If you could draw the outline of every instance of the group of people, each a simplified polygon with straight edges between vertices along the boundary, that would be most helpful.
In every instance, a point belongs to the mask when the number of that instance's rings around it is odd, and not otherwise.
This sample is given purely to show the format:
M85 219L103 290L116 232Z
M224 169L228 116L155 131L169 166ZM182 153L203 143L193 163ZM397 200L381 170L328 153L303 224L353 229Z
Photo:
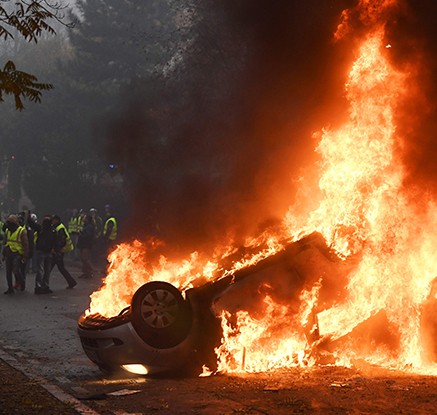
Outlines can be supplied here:
M50 286L50 273L56 265L66 281L68 290L74 288L77 283L65 266L64 259L65 255L72 255L78 259L76 252L79 251L82 264L82 274L79 278L92 278L94 271L92 257L97 240L102 244L105 256L113 246L117 237L117 221L111 212L110 206L106 205L104 222L97 214L97 210L93 208L87 211L73 209L68 220L67 226L64 225L59 215L45 215L40 222L35 214L28 211L9 215L4 223L0 223L0 238L2 242L2 260L5 264L6 272L7 289L3 294L12 294L16 291L24 291L26 287L26 276L29 270L33 269L36 275L35 280L35 294L45 294L52 293Z

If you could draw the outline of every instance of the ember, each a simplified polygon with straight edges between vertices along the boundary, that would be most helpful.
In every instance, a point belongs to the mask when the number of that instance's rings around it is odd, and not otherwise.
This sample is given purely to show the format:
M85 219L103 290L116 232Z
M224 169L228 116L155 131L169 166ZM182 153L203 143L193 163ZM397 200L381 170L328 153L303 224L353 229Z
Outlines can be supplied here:
M132 296L140 286L149 281L167 281L183 292L206 283L231 277L283 252L291 241L299 241L316 232L321 234L329 247L330 260L322 259L321 251L310 250L303 274L295 261L283 267L269 269L270 274L254 284L251 277L248 289L239 292L236 284L228 290L229 297L218 298L212 306L221 317L222 339L216 350L218 370L223 372L266 371L282 367L305 366L323 363L322 355L329 351L330 363L349 365L360 359L373 364L416 372L437 373L435 337L436 323L431 316L436 308L436 293L430 289L434 278L437 214L435 202L429 198L427 209L419 212L407 189L402 186L405 174L397 151L403 138L396 124L397 111L408 98L411 75L394 68L390 61L390 54L397 47L394 42L387 43L384 20L398 2L394 0L379 1L361 0L356 10L345 11L335 36L338 40L350 31L349 20L352 13L358 14L367 31L360 43L345 86L347 100L349 104L349 120L336 130L325 129L319 133L320 140L318 146L320 179L318 188L301 196L299 209L291 205L280 229L247 243L256 249L230 262L231 245L216 250L214 258L205 258L196 252L184 261L172 263L164 257L153 263L147 261L148 245L138 242L119 245L110 257L111 265L103 287L92 295L89 313L112 317L130 305ZM319 200L318 208L302 210L302 201L309 201ZM204 365L204 374L212 373ZM232 297L233 287L238 292Z

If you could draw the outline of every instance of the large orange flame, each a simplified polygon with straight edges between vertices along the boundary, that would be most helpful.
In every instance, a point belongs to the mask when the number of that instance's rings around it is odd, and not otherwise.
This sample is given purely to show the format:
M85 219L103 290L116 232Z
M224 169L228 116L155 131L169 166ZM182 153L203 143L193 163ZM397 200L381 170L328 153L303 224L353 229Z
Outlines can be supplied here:
M232 316L226 310L222 312L223 340L217 351L219 370L229 372L270 370L275 368L316 363L305 333L297 331L292 327L313 326L314 310L318 311L317 320L321 341L329 339L337 364L349 364L355 359L361 358L369 362L399 368L437 373L436 367L427 360L420 329L420 320L424 302L430 296L431 282L435 278L437 211L434 201L429 199L427 209L418 212L403 184L404 172L401 162L395 154L403 135L396 126L397 109L408 94L408 74L395 70L388 57L391 46L384 43L384 13L399 2L392 0L361 0L358 5L359 17L368 30L357 51L357 56L351 67L346 85L346 95L349 105L349 121L334 131L326 129L319 133L320 177L318 189L314 189L313 197L319 200L318 207L304 212L292 205L284 219L285 237L296 240L315 231L320 232L342 261L354 257L360 258L358 264L349 276L346 299L324 310L318 310L319 282L300 294L302 305L297 313L291 313L288 306L276 303L269 295L265 295L262 312L255 316L241 310ZM227 271L219 269L220 259L227 255L226 249L220 249L212 259L206 260L196 253L185 261L172 263L162 257L157 266L144 261L146 245L136 241L131 244L122 244L110 255L111 266L103 288L92 295L89 313L98 312L105 316L113 316L129 304L132 295L139 286L150 280L167 280L183 290ZM372 318L383 323L384 329L391 333L391 342L363 346L354 334ZM279 242L284 235L269 238L268 247L255 256L233 265L232 271L256 262L282 248ZM349 13L345 12L336 34L338 39L347 32Z
M319 207L306 218L300 218L303 230L316 229L322 232L335 249L344 257L360 252L362 257L358 269L351 277L348 288L349 296L346 303L321 312L319 316L320 333L329 333L335 337L340 337L350 332L360 323L381 310L386 310L388 321L397 325L400 336L400 352L391 363L397 366L411 365L421 368L423 352L420 342L419 321L421 304L429 294L430 284L434 276L432 247L437 242L432 232L436 218L435 207L431 201L427 212L419 215L409 202L408 195L402 187L403 171L400 161L394 155L395 141L399 136L394 122L397 103L406 91L406 75L396 72L384 56L383 33L381 29L370 34L361 46L359 55L350 72L347 86L347 96L350 103L350 121L337 131L324 131L318 150L323 158L323 174L320 180L320 187L325 196ZM391 358L381 351L376 356L366 356L369 360L390 362ZM288 216L290 223L296 222L291 210Z

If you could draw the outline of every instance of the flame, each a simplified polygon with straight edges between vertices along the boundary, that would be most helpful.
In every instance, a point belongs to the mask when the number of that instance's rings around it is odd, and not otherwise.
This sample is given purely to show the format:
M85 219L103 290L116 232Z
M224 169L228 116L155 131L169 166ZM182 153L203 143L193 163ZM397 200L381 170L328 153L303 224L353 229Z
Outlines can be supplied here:
M144 243L136 240L131 243L123 243L117 246L110 254L108 258L109 262L108 273L100 290L91 294L90 308L86 311L87 315L98 313L105 317L110 317L119 314L121 310L129 306L133 295L138 288L148 281L165 281L174 285L182 291L192 287L195 280L203 282L214 277L219 263L208 260L200 260L198 252L193 252L190 257L181 261L173 262L161 255L157 262L149 262L149 250L157 241L151 241Z
M350 21L354 12L368 30L359 46L345 86L346 98L349 105L349 120L336 130L325 129L318 133L319 142L316 150L320 157L320 180L311 197L318 200L317 208L302 213L302 209L292 205L283 220L285 234L270 235L247 242L253 246L264 244L265 248L234 263L226 270L219 268L220 261L232 251L231 244L218 249L210 260L195 252L185 260L172 262L162 256L154 266L147 259L148 245L137 241L119 245L110 256L110 268L103 287L92 295L89 313L98 312L105 316L113 316L129 305L132 296L138 287L150 280L169 281L182 291L206 281L222 277L277 253L283 247L280 241L286 236L291 241L316 231L322 234L330 247L343 262L357 257L357 265L348 277L347 296L324 310L320 307L319 300L322 282L318 280L300 293L301 307L296 311L289 305L277 302L267 292L257 313L242 310L232 313L224 309L221 314L223 338L216 350L219 372L266 371L284 367L315 365L318 358L315 347L328 340L331 344L331 352L336 364L350 365L357 358L371 363L419 372L437 373L436 364L429 363L421 335L420 319L423 307L430 295L432 282L435 277L437 212L435 202L424 194L421 202L427 207L418 209L409 190L403 187L404 169L397 153L403 138L396 124L397 109L408 98L410 74L396 70L390 62L389 55L396 45L385 40L385 15L400 2L393 0L361 0L356 9L343 12L335 37L339 39L350 31ZM363 346L359 333L373 317L384 328L387 340ZM203 376L212 374L205 366Z
M293 324L293 319L288 306L280 306L267 295L264 300L264 317L258 319L251 317L247 311L238 311L236 315L236 322L232 325L233 316L224 310L222 317L223 340L221 346L217 348L216 352L219 358L218 365L218 371L227 372L253 372L268 371L292 365L305 365L309 364L303 360L307 343L304 335L294 329L299 324Z
M350 105L348 122L335 131L322 130L317 151L321 155L319 189L322 196L319 206L308 214L299 215L292 206L284 221L294 239L314 231L321 232L330 246L344 259L360 254L359 267L350 275L347 298L341 303L317 313L317 330L331 341L344 338L362 323L384 310L388 323L398 339L395 352L389 347L382 346L361 352L353 340L339 342L334 352L337 364L349 364L354 359L361 358L371 363L404 369L437 373L436 367L427 363L421 341L420 320L422 305L428 296L434 273L435 254L432 249L437 241L431 229L435 229L437 213L433 202L429 201L425 213L419 213L402 186L404 175L402 164L395 156L397 143L401 138L395 124L397 106L406 98L408 75L394 69L386 55L388 47L384 46L384 25L378 25L362 42L356 59L351 68L346 86L346 97ZM224 341L217 351L220 363L219 369L225 371L251 370L256 371L302 364L312 364L310 359L293 359L292 356L307 356L308 342L298 333L281 333L266 349L256 341L273 332L270 321L255 321L244 313L238 313L235 328L230 325L230 315L223 314ZM392 1L378 2L362 1L362 20L366 10L372 12L366 20L369 24L378 20L382 11L396 3ZM316 302L317 293L313 293L312 299ZM242 363L243 350L246 364ZM311 307L306 307L307 316Z

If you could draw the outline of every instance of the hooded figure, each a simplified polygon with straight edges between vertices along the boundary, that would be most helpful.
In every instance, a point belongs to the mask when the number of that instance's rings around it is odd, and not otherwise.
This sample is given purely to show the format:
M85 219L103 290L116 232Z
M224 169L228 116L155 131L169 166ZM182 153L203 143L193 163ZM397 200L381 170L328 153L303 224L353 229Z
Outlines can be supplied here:
M6 228L11 232L15 232L15 231L20 225L19 220L17 215L9 215L6 221Z

